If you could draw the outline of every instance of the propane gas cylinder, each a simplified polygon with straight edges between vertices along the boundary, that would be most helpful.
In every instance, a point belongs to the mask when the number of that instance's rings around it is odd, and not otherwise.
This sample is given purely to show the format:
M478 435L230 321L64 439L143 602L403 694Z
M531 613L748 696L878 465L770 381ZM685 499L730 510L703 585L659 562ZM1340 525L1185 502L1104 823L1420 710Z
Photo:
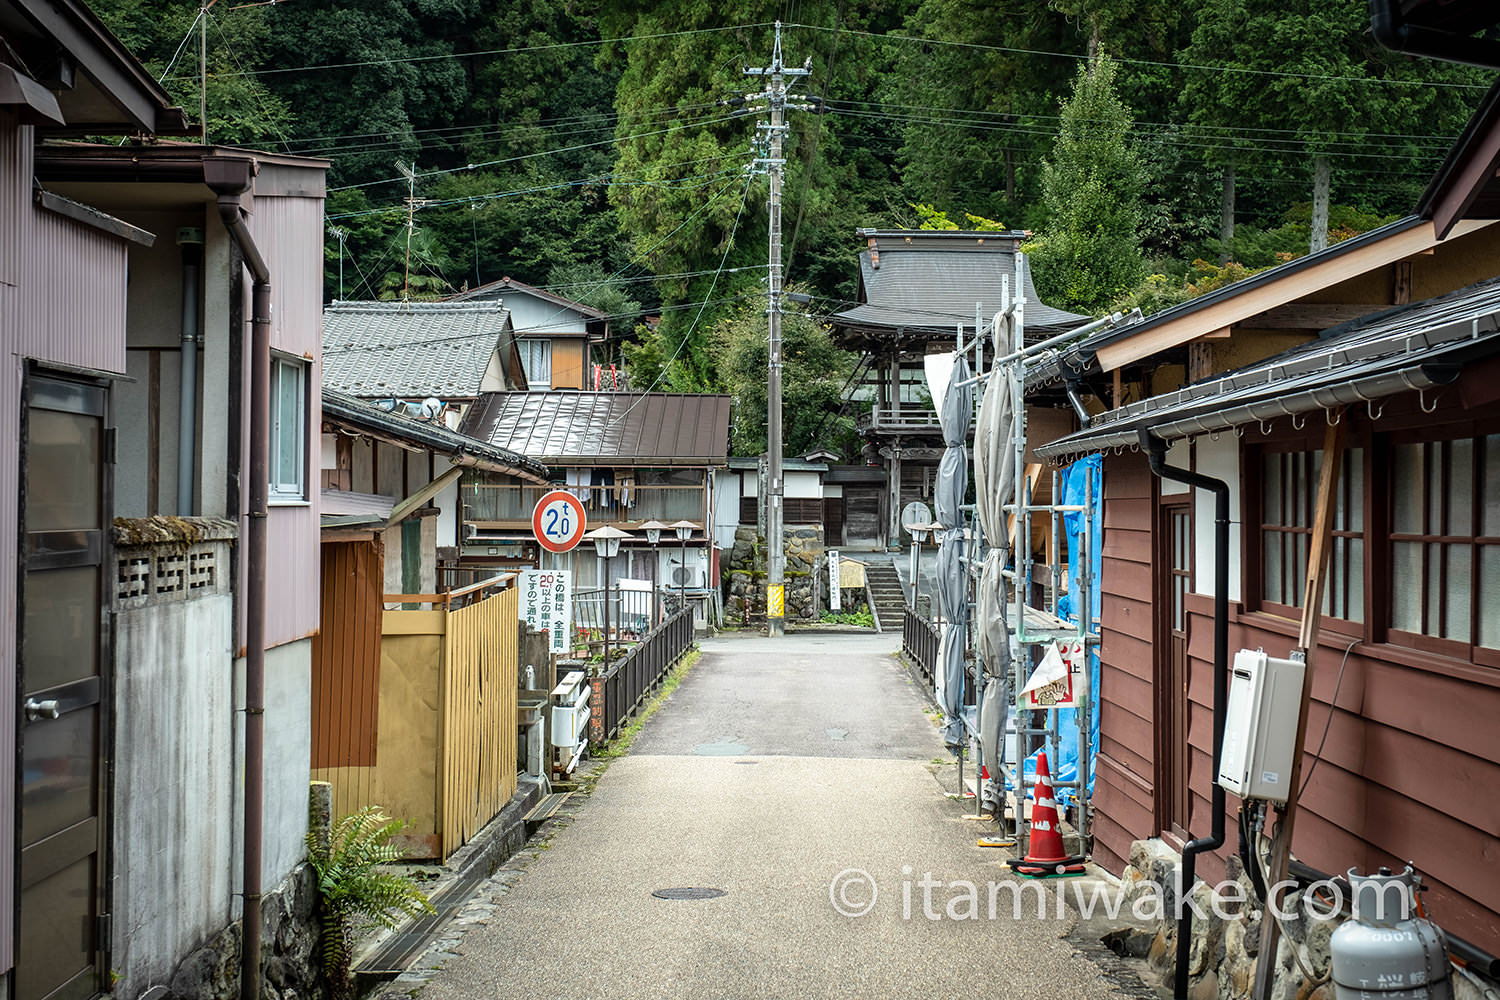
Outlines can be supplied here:
M1393 874L1389 868L1381 868L1378 874L1361 876L1352 868L1347 873L1352 890L1353 917L1335 930L1331 939L1332 976L1337 1000L1453 1000L1446 938L1436 924L1416 916L1415 893L1419 878L1409 865L1401 875Z

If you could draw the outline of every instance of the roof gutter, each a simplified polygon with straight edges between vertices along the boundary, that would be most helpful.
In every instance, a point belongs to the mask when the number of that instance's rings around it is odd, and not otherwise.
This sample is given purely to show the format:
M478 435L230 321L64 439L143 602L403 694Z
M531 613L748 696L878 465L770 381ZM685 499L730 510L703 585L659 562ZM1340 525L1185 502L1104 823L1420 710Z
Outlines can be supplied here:
M1383 47L1399 53L1500 70L1500 43L1408 23L1404 18L1401 0L1368 0L1372 34Z
M1383 398L1403 391L1429 389L1451 384L1462 371L1462 363L1420 363L1346 382L1323 385L1282 396L1274 396L1221 410L1211 398L1182 416L1147 412L1134 418L1092 428L1093 433L1065 437L1036 449L1037 454L1048 459L1139 444L1141 431L1146 430L1163 442L1229 429L1257 421L1266 421Z
M260 1000L264 765L266 575L269 460L271 274L245 222L256 165L252 159L208 156L203 163L204 182L216 193L220 217L239 250L253 281L249 434L246 621L245 724L245 788L243 808L243 898L241 968L241 1000Z

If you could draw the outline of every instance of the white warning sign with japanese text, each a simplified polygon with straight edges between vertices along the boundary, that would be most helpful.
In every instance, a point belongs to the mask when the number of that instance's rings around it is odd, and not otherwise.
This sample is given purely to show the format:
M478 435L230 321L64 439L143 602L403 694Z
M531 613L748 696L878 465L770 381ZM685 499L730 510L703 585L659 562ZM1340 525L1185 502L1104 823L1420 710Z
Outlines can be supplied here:
M572 583L570 570L526 570L521 572L520 587L521 614L528 627L534 630L545 631L549 634L549 651L555 653L568 653L571 646L570 640Z

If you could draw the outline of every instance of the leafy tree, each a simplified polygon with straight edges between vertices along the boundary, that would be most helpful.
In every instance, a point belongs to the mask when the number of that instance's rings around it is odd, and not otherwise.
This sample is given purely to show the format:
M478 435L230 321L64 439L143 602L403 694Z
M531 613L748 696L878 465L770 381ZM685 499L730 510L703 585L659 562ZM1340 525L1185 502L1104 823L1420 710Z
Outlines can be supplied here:
M1099 311L1138 281L1143 267L1139 236L1141 176L1139 161L1130 144L1131 117L1114 90L1115 63L1103 55L1079 69L1070 99L1062 107L1061 127L1051 157L1044 170L1043 193L1046 227L1041 236L1025 245L1035 264L1034 279L1040 296L1048 302L1087 311Z
M856 356L835 347L826 328L801 312L786 311L782 323L783 438L785 454L799 454L824 446L847 451L852 440L852 418L836 415L841 408L846 383L857 362ZM719 324L713 332L714 346L720 354L725 390L732 394L731 449L737 455L756 455L766 451L768 335L765 313L756 309L744 309Z
M268 12L261 8L206 10L206 30L198 21L199 7L161 0L101 0L90 7L184 109L190 121L197 121L204 103L207 111L206 134L209 142L228 145L281 148L295 119L286 102L268 90L262 80L250 73L269 34ZM200 53L206 48L207 67L200 67Z

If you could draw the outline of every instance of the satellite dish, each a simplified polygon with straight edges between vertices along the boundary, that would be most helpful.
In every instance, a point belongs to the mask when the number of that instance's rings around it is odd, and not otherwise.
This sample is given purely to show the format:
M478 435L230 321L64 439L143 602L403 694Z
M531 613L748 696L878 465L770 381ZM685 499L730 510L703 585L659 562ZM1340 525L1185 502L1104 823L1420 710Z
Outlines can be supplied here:
M431 421L437 419L441 414L444 408L444 403L440 400L434 397L428 397L422 401L420 408L420 416L424 419Z

